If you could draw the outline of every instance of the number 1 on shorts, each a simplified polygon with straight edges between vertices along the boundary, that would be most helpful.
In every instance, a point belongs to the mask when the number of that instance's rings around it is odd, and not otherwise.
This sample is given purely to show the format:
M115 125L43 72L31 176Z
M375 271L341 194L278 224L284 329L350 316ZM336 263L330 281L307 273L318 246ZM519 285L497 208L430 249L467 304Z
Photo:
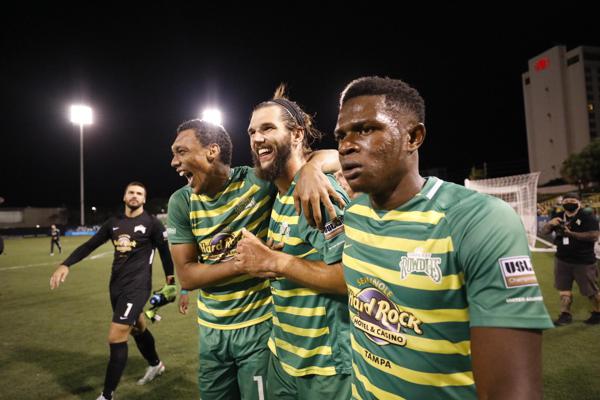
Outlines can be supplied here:
M133 305L132 303L127 303L127 307L125 312L122 318L125 319L129 314Z
M259 400L264 400L264 394L263 381L263 377L261 376L255 376L254 375L253 380L257 382L258 390L258 396Z

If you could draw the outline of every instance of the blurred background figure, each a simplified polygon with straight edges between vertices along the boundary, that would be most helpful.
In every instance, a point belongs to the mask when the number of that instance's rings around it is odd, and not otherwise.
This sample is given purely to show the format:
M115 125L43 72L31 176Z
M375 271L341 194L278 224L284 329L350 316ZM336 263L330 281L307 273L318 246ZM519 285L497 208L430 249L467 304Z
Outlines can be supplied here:
M62 247L60 241L60 229L57 228L56 225L52 224L51 227L50 233L51 237L51 248L50 255L54 257L54 246L56 245L58 249L60 255L62 252Z

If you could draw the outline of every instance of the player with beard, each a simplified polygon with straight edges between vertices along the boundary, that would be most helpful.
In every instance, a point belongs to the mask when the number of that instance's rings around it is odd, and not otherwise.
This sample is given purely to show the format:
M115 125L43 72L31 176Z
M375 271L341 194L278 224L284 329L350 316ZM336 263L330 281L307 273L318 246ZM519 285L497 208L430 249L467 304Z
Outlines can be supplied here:
M54 289L64 282L69 273L70 267L84 258L109 239L115 248L110 284L110 296L113 314L108 336L110 355L105 377L104 388L97 400L112 399L126 364L128 356L127 340L129 335L133 336L140 352L149 364L145 374L137 383L142 386L164 372L165 367L158 357L153 336L147 328L142 310L149 298L151 291L152 262L155 248L159 250L167 285L174 285L173 264L169 252L165 228L160 221L144 210L146 195L145 186L139 182L132 182L126 186L124 197L125 209L123 214L109 218L94 236L76 249L56 270L50 278L50 288Z
M168 235L176 271L184 291L198 289L199 360L198 381L200 395L203 400L216 399L263 399L265 378L269 357L267 341L271 332L272 304L269 277L274 275L249 276L236 266L233 259L241 233L244 228L265 239L276 189L273 184L257 176L255 169L245 166L231 167L232 146L229 134L222 126L196 119L184 122L179 126L172 148L173 158L171 164L180 175L187 178L188 184L175 192L169 200L168 215ZM302 170L299 186L307 188L305 199L320 198L329 201L330 192L336 193L321 170L335 170L339 165L337 151L315 153ZM187 311L187 296L183 294L179 311Z
M283 85L278 88L273 99L259 104L254 110L248 129L257 176L275 183L278 192L270 217L268 236L269 243L282 244L282 251L275 251L247 230L242 233L244 237L238 245L236 264L247 273L257 276L276 275L271 284L274 305L273 328L269 344L272 353L267 376L267 398L280 399L313 399L330 398L349 399L351 394L350 380L351 368L347 297L341 261L344 241L342 209L336 209L337 216L326 223L322 231L310 226L303 212L297 214L292 200L296 187L298 172L306 162L313 141L322 135L313 125L312 118L296 103L286 98ZM348 196L332 175L328 179L339 195L349 202Z

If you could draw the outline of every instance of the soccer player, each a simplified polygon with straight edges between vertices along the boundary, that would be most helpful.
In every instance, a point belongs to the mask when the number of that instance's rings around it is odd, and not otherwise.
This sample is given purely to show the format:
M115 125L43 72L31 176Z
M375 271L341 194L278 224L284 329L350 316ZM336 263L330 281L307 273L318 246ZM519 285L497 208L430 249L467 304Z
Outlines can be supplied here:
M51 227L51 250L50 255L54 257L54 246L56 245L59 251L59 254L62 254L62 249L60 241L60 230L55 226L57 225L52 224Z
M201 120L189 120L180 125L177 130L177 136L172 146L173 158L171 164L180 175L187 178L188 184L175 192L169 200L168 223L169 242L177 274L184 290L198 289L199 359L198 385L202 399L264 399L264 383L269 357L267 341L271 331L272 303L268 273L259 278L240 273L233 259L243 227L261 238L266 237L271 209L276 192L275 186L257 177L254 169L244 166L231 168L232 143L224 127ZM321 182L329 182L321 172L339 164L336 152L315 154L302 170L302 180L317 186L328 202L331 190ZM180 303L180 310L186 310Z
M425 138L424 101L416 90L400 80L367 76L351 82L341 94L340 107L335 134L344 175L353 190L365 193L352 201L346 209L344 219L346 238L343 261L349 295L353 365L353 396L357 398L456 399L541 399L541 330L553 327L545 308L530 258L526 233L518 215L503 201L433 177L421 177L418 168L418 151Z
M110 283L110 296L113 314L108 336L110 351L110 358L107 367L103 391L97 400L111 399L120 379L128 357L128 335L132 334L140 352L149 364L144 376L136 382L140 385L144 385L163 373L165 369L163 362L158 357L153 336L147 328L145 318L142 312L151 292L151 271L154 249L158 248L168 285L174 285L173 265L168 248L166 232L160 221L145 211L143 207L146 199L146 190L144 185L139 182L132 182L126 186L123 200L125 204L124 214L109 218L92 238L77 248L56 270L50 278L50 288L54 289L64 282L69 273L69 267L83 259L109 239L114 246L115 250Z
M280 86L272 100L261 103L254 109L248 130L257 175L272 182L277 186L278 192L271 214L268 235L269 242L283 245L281 252L272 250L246 230L238 246L236 263L242 270L253 275L274 274L278 277L271 282L274 308L273 329L269 343L272 354L267 375L267 399L349 399L351 394L351 361L349 337L348 300L341 261L344 242L342 210L337 209L337 217L325 223L323 232L310 226L303 213L297 214L292 200L298 172L306 162L306 155L310 153L310 143L322 135L314 126L311 117L294 102L284 96L284 87ZM349 197L331 175L330 181L340 195L349 203Z

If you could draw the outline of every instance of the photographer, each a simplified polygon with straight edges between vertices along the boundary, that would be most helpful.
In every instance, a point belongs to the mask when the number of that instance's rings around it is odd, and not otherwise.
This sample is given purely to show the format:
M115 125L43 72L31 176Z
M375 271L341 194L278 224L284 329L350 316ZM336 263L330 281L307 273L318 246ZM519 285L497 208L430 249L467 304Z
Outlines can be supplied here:
M598 284L598 272L594 250L594 243L600 235L598 222L590 212L582 209L578 193L569 193L563 196L562 205L564 211L556 214L542 229L542 233L547 234L554 231L557 250L555 260L555 286L559 291L561 308L559 318L554 322L557 327L572 323L570 308L572 301L572 284L575 279L577 283L581 293L589 298L592 304L591 316L583 322L587 324L600 324L600 290Z

